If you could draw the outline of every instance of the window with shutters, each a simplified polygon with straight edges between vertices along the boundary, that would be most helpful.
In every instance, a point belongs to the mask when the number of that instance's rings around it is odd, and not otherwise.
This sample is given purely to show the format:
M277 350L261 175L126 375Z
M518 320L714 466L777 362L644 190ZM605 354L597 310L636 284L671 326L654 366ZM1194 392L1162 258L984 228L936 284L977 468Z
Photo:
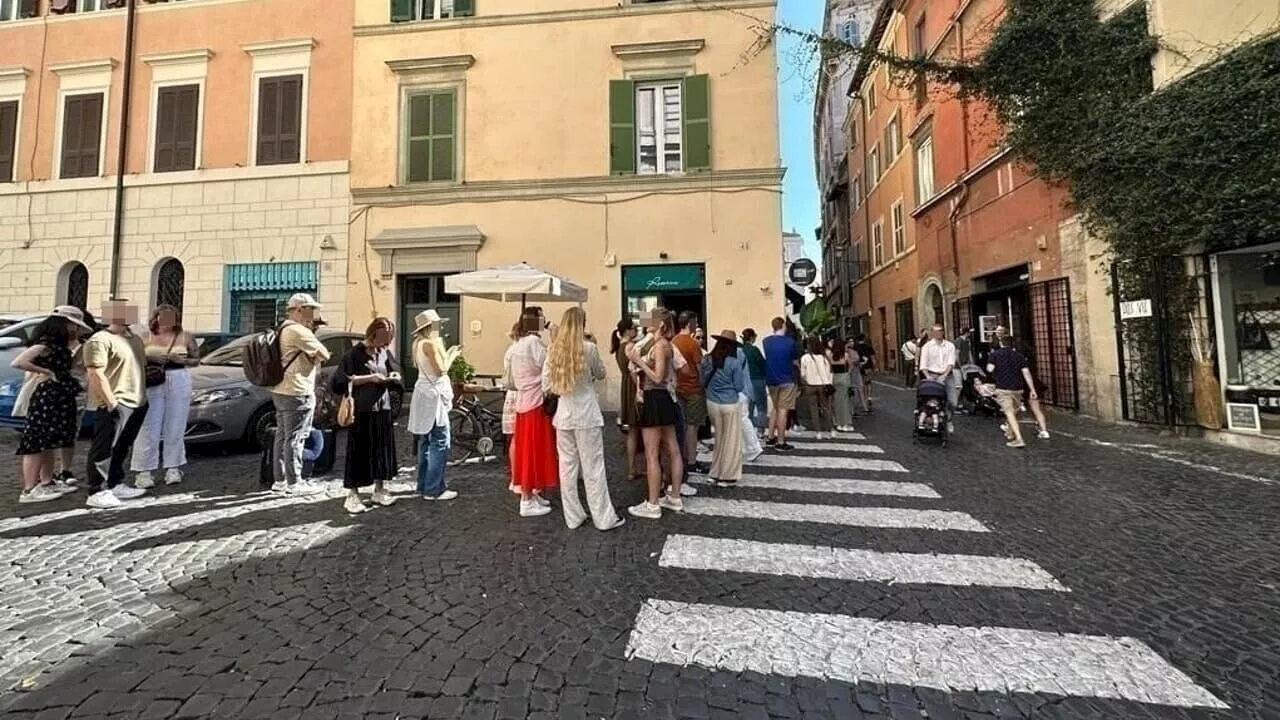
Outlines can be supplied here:
M873 268L878 268L884 264L883 229L883 219L881 218L872 227L872 262Z
M95 177L101 174L102 137L103 133L103 92L65 96L63 105L59 178Z
M868 190L872 189L878 184L881 174L881 167L879 149L879 145L877 144L872 146L868 152L867 159L867 186Z
M12 182L16 180L15 169L17 162L17 133L19 113L19 104L17 100L0 102L0 183Z
M302 135L303 74L261 77L258 82L256 165L292 164L300 162Z
M195 169L196 163L199 117L199 101L200 87L196 84L183 85L158 88L156 100L156 120L153 171L157 173Z
M457 92L451 88L425 91L414 91L407 94L406 98L404 154L404 176L407 183L457 181L456 173L458 144Z
M637 85L636 94L637 174L676 173L682 171L682 84L678 82Z
M898 156L902 149L902 130L899 116L896 113L886 126L884 140L885 156L884 158L886 165L891 164Z
M903 202L900 198L891 207L892 236L893 240L893 250L894 256L900 255L906 252L907 246L905 231L905 216Z
M916 146L915 156L916 160L917 196L917 204L921 204L932 198L935 193L935 184L933 154L933 141L931 134L922 138Z
M419 20L434 20L473 16L475 0L391 0L391 22L405 22Z
M610 170L612 174L664 174L705 171L711 168L709 94L709 78L705 75L692 75L679 80L644 82L620 80L610 82Z

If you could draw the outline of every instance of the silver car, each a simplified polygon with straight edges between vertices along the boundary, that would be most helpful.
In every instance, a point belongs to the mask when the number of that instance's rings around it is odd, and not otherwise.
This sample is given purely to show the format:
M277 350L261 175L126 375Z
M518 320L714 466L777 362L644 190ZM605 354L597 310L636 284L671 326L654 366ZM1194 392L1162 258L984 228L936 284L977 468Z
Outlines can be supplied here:
M243 349L255 335L246 335L210 352L192 371L193 398L185 436L188 445L228 442L241 442L253 448L260 448L260 439L266 430L275 426L274 407L269 389L254 385L245 379L243 371ZM353 345L363 339L362 334L322 329L316 334L332 356L321 369L317 381L318 392L327 396L332 372L343 356ZM399 413L403 393L395 390L392 394L392 412ZM332 407L333 403L322 398L317 407ZM325 418L317 418L317 424L324 424Z

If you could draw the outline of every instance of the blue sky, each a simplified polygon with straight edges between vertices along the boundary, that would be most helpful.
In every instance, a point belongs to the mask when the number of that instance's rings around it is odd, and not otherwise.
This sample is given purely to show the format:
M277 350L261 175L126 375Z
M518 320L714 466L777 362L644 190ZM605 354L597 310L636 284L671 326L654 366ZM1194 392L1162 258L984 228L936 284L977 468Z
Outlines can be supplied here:
M794 229L804 237L808 256L816 260L820 257L813 231L820 222L820 208L814 168L812 123L816 66L798 38L784 34L778 36L779 104L782 163L787 169L784 185L783 212L783 229L787 231ZM824 2L820 0L778 0L778 24L817 32L821 26Z

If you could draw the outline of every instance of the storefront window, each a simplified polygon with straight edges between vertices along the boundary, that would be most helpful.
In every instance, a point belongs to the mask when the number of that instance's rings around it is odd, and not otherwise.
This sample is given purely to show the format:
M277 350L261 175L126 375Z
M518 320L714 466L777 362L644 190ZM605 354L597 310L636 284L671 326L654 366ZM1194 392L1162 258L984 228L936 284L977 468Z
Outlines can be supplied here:
M1219 360L1230 429L1280 437L1280 242L1272 245L1217 255L1214 259L1215 265L1219 336Z
M626 265L622 270L624 303L622 310L638 321L645 314L660 306L674 313L688 310L697 314L705 328L707 324L705 296L705 266L701 264Z

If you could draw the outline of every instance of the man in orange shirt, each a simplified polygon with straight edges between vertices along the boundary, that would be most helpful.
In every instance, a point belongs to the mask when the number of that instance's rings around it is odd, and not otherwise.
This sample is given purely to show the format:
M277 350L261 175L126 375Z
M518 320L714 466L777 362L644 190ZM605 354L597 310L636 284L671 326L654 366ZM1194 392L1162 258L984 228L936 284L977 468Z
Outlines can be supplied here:
M705 392L700 379L699 369L702 356L702 349L695 336L699 325L697 315L689 310L679 314L678 323L681 331L671 342L684 359L684 365L677 370L677 396L685 421L684 454L686 473L706 474L710 468L707 463L697 463L698 431L706 422L708 415Z

